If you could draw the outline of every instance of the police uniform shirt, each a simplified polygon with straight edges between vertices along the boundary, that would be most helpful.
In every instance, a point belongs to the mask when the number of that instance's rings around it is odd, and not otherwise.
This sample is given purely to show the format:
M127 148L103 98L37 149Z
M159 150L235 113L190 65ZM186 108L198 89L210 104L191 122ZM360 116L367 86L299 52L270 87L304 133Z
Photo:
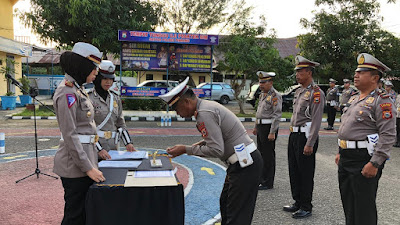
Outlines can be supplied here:
M338 102L339 98L338 93L339 92L337 87L336 86L332 88L329 88L327 91L326 100L329 104L330 101L334 101Z
M186 146L186 150L187 154L192 155L212 157L216 157L225 162L234 152L234 146L244 143L246 146L252 143L253 141L249 136L240 120L229 110L225 107L213 101L198 99L196 115L196 125L204 140L202 145L198 145Z
M376 89L363 99L360 99L360 95L353 95L349 101L349 107L344 107L344 112L341 118L342 122L338 132L338 138L342 140L359 141L367 140L367 135L378 133L379 135L379 139L372 157L371 161L377 162L380 166L389 156L390 148L395 141L396 137L395 123L396 111L392 101L389 96L378 89Z
M98 155L94 144L82 144L79 139L79 135L96 135L96 126L94 120L94 109L86 92L80 88L78 86L73 78L66 74L64 79L57 88L53 98L53 103L62 137L60 141L59 148L54 158L54 166L53 171L61 177L70 178L75 178L87 176L85 173L93 168L97 168Z
M340 101L340 105L344 106L349 100L352 95L355 91L353 88L349 87L348 89L344 89L342 93Z
M256 114L256 118L259 119L271 119L272 121L270 131L270 133L276 133L277 129L279 128L279 124L282 113L282 97L272 86L271 88L267 93L263 93L261 94Z
M393 89L389 91L388 94L389 94L391 99L394 101L396 100L397 94Z
M309 135L306 146L314 146L315 143L318 137L318 133L321 125L324 106L325 100L325 96L322 90L316 85L312 82L309 86L305 88L301 87L297 89L294 96L293 105L293 112L291 120L291 126L304 126L308 122L312 122Z
M94 89L89 92L89 97L93 104L95 112L95 122L97 126L101 124L107 116L109 112L110 104L113 104L113 108L111 116L106 123L100 130L103 131L107 131L116 132L118 128L125 128L126 126L124 118L122 112L123 111L122 104L120 97L115 93L113 91L109 91L109 95L105 101ZM99 138L99 142L104 149L109 150L116 150L117 146L115 145L114 138L107 139ZM113 102L110 102L110 95L113 95Z
M400 118L400 112L399 114L400 110L400 95L397 95L395 103L395 105L397 112L397 118Z

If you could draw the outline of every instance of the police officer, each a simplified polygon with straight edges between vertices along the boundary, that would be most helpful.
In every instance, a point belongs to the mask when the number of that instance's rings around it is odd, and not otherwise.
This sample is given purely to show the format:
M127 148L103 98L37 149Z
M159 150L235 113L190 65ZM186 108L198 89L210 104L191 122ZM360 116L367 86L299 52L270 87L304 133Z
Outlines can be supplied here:
M386 91L389 95L393 102L395 102L397 95L397 94L393 89L393 83L390 81L385 81L385 89Z
M64 216L61 225L71 224L72 225L85 224L85 201L87 190L92 183L105 181L105 178L97 165L98 160L97 151L95 147L96 139L96 126L94 120L94 109L86 92L82 87L82 83L92 83L97 73L97 66L101 60L102 54L97 48L90 44L79 42L74 45L72 51L67 51L62 54L60 58L60 62L61 66L66 73L64 79L58 86L53 99L53 103L61 133L61 139L59 144L59 148L54 157L54 166L53 171L60 176L64 190L65 207L64 210Z
M396 122L396 141L394 145L392 146L395 147L400 147L400 95L397 95L395 103L395 107L397 111Z
M328 126L328 127L323 128L326 130L334 130L334 127L333 127L336 115L337 108L339 104L339 91L337 87L336 88L336 83L337 81L331 78L330 77L329 82L330 88L328 89L326 94L327 110L328 120L327 118Z
M393 104L388 94L379 90L377 85L380 78L384 72L391 71L388 67L371 55L366 53L362 53L357 57L358 65L354 77L354 85L359 90L359 94L352 96L349 102L349 106L345 108L338 134L339 152L336 156L335 161L338 165L338 169L339 187L347 225L377 225L376 195L379 181L385 161L389 158L390 149L395 139L395 123L396 111Z
M115 79L115 66L110 60L102 60L99 69L99 74L94 81L95 86L96 87L89 92L89 97L93 104L95 110L95 114L94 118L97 126L97 133L99 137L99 140L96 145L100 159L112 159L108 153L109 150L118 150L118 143L121 138L127 150L131 152L135 150L128 132L126 129L125 121L122 112L122 105L121 100L117 93L111 90L110 89Z
M340 97L340 108L342 113L343 111L343 109L346 105L352 95L355 94L356 91L351 87L350 88L351 81L348 79L343 79L344 84L344 88Z
M196 117L196 125L203 138L200 142L188 146L182 145L176 145L167 149L167 153L175 157L185 153L192 155L211 157L217 157L228 164L227 173L223 189L220 198L220 208L223 225L250 225L252 220L256 200L258 191L258 187L263 165L262 157L256 146L252 140L248 135L243 125L237 117L225 107L213 101L198 99L191 89L186 86L189 76L183 82L166 94L158 96L163 100L182 117Z
M292 217L297 219L311 216L312 212L312 196L314 183L315 163L315 156L318 146L318 134L321 124L325 99L324 93L313 81L313 75L315 67L319 65L319 63L311 61L301 56L296 56L295 60L296 80L302 86L295 92L293 106L293 112L291 122L288 149L289 173L292 197L295 202L291 205L284 206L283 210L289 212L293 212Z
M276 163L275 156L275 144L278 133L279 124L282 112L282 97L273 87L273 78L277 75L273 72L268 72L258 71L257 74L259 78L259 86L262 93L260 96L256 116L256 123L252 133L257 136L257 147L263 158L264 165L260 182L259 190L272 189L274 185L275 167Z

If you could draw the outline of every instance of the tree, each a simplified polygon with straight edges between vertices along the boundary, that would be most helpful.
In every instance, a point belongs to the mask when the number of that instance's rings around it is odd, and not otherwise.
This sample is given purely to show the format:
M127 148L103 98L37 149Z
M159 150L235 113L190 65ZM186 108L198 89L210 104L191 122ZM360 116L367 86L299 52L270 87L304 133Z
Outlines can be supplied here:
M284 78L281 80L288 80L287 75L293 73L293 64L287 59L281 59L278 50L273 47L273 43L275 42L275 36L272 34L266 37L258 37L265 33L265 22L261 26L255 27L247 21L244 21L237 23L233 30L233 34L225 37L220 40L220 44L216 49L224 54L224 59L218 63L218 70L233 73L234 76L232 80L231 85L234 91L234 95L239 105L241 114L244 114L243 104L245 99L239 95L246 83L246 79L257 80L256 72L260 70L269 71L273 71L277 73L277 82L280 78ZM288 83L284 84L283 81L281 84L282 88L287 87Z
M134 0L31 0L32 8L31 12L20 12L20 19L35 32L41 36L41 41L46 43L52 41L63 47L71 46L78 41L92 43L105 53L108 52L119 54L120 50L117 34L119 29L151 31L158 25L161 9L158 4L146 1Z
M321 67L317 70L321 78L326 81L331 77L339 80L351 77L354 73L354 66L358 54L362 52L367 52L378 57L389 66L394 66L398 67L393 59L400 57L398 49L390 46L399 46L399 39L380 28L380 24L382 18L379 14L380 4L375 0L315 0L316 6L327 6L331 12L322 9L319 13L314 12L314 18L310 21L303 19L301 21L302 26L311 30L311 32L299 36L299 46L303 55L321 63Z
M219 25L224 29L229 24L233 22L243 14L243 12L247 11L251 8L245 6L245 0L236 1L238 0L218 0L214 1L204 0L163 0L162 3L163 7L162 22L162 27L166 30L172 30L178 33L207 33L212 28ZM229 7L236 9L230 11Z

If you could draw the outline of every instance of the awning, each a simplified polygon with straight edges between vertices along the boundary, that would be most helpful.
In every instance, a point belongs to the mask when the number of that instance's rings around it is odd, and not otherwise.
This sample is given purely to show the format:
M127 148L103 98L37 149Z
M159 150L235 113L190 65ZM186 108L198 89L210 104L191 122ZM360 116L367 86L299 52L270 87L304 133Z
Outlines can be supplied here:
M32 55L32 46L28 44L20 42L19 42L3 37L0 36L0 50L1 52L5 52L11 54L22 56L28 56Z

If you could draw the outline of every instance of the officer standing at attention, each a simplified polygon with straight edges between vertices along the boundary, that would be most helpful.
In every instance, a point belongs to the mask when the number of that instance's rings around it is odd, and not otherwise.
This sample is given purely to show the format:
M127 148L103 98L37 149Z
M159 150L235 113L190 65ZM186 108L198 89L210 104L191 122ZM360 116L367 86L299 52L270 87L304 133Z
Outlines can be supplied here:
M296 56L295 60L296 80L302 86L295 92L293 104L293 112L291 121L288 151L289 173L292 197L295 202L291 205L284 206L283 210L289 212L293 212L292 217L297 219L311 216L312 212L312 196L314 184L315 162L315 156L318 146L318 134L321 124L325 99L324 93L313 81L314 69L319 63L311 61L301 56Z
M340 106L341 112L343 112L343 108L347 105L347 103L352 95L356 92L351 86L350 88L351 81L348 79L343 79L344 84L344 88L341 95L340 100Z
M361 53L358 57L358 66L355 71L354 80L355 87L359 90L359 94L352 96L349 102L349 106L345 108L342 117L342 122L338 132L338 136L339 152L336 156L335 161L338 167L339 188L347 225L377 225L376 197L378 184L385 162L389 157L390 149L395 140L395 123L396 111L393 104L388 94L378 89L377 83L384 72L391 71L388 67L371 55L366 53Z
M275 144L278 133L279 124L282 113L282 97L273 87L273 78L277 75L273 72L268 72L258 71L257 74L259 78L259 86L262 93L260 96L256 116L256 123L252 133L257 136L257 147L263 158L264 165L260 182L259 190L273 189L274 184L275 168L276 164L275 153Z
M85 43L79 42L74 45L72 51L67 51L62 54L60 58L60 63L62 68L66 73L64 79L57 88L53 98L53 104L61 133L61 138L58 149L54 158L54 165L53 172L60 176L64 190L64 198L65 202L64 215L61 225L84 225L86 221L85 204L86 194L93 181L98 182L102 182L106 180L101 171L98 170L98 157L95 145L97 140L96 127L94 120L94 109L86 92L82 86L83 83L92 83L97 74L97 67L101 60L102 54L95 46Z
M323 128L326 130L334 130L334 127L333 127L336 115L337 108L339 104L339 91L337 87L336 88L336 83L337 81L331 78L330 77L329 82L330 87L327 91L326 96L327 107L327 111L328 119L327 117L328 127Z
M397 95L397 94L393 89L393 85L391 81L385 81L385 89L386 91L389 95L393 102L395 102Z
M126 129L125 121L122 112L122 104L119 95L111 90L110 89L115 79L115 66L110 60L102 60L99 70L99 74L94 81L95 88L88 93L95 110L95 114L94 118L97 126L97 133L99 137L99 140L96 145L100 159L112 159L108 153L109 150L119 150L118 145L119 140L122 139L127 151L131 152L135 150L128 132Z
M182 117L189 118L195 115L197 129L201 133L203 140L197 143L188 146L182 145L176 145L167 149L167 153L174 157L184 154L211 157L216 157L227 163L226 177L224 185L220 198L220 209L222 220L222 225L250 225L252 220L254 210L258 192L258 187L261 175L263 164L262 157L256 146L247 133L243 125L237 117L229 110L225 107L213 101L198 99L191 89L186 86L189 76L183 82L166 94L158 96L163 100Z

